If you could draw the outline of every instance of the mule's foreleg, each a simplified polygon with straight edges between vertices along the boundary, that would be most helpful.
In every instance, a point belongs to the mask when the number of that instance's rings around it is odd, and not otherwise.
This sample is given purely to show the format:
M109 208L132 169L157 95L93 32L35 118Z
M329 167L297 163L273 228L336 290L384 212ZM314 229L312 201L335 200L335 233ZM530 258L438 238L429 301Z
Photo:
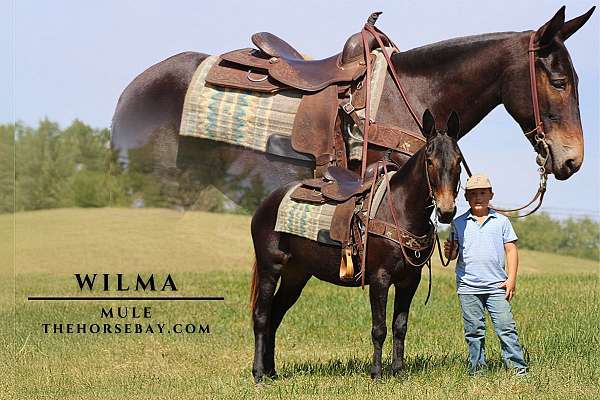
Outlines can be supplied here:
M390 278L387 272L381 271L378 275L370 280L370 286L369 291L372 316L372 330L371 335L374 348L373 357L373 362L371 370L371 375L372 379L380 379L382 374L382 349L386 336L387 331L386 320L386 313L387 299L390 283Z
M296 302L309 279L310 275L303 270L292 268L284 268L281 278L281 282L273 300L271 314L269 336L264 358L264 363L265 373L270 376L276 377L275 360L275 343L277 330L285 314Z
M395 289L394 310L392 326L393 338L393 349L391 371L395 375L402 371L405 366L404 359L405 341L407 330L407 325L410 306L420 280L420 274L419 279L412 283L407 287L400 287L399 285L395 285Z

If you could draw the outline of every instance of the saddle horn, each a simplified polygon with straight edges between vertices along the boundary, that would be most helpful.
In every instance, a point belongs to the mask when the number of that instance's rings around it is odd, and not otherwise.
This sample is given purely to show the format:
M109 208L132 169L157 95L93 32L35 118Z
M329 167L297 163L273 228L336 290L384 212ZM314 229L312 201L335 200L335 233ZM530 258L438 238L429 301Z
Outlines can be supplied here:
M378 12L373 12L369 17L366 23L368 25L374 26L377 20L382 13L383 12L376 11Z

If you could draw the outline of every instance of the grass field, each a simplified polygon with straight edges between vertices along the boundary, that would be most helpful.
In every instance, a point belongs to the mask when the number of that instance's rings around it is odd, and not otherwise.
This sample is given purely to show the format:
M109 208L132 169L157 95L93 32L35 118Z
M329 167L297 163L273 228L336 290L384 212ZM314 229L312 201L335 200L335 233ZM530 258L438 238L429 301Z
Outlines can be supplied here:
M427 306L423 305L427 290L426 272L412 307L406 344L407 372L396 378L388 373L391 353L388 312L388 337L384 351L386 374L382 382L373 383L368 376L372 353L368 290L340 288L312 279L297 304L291 309L278 332L277 365L280 378L257 387L252 380L253 337L247 304L252 256L248 217L158 210L104 209L69 209L16 214L14 232L12 216L0 216L1 247L0 256L5 262L0 281L0 311L3 323L0 339L2 358L9 361L0 363L0 399L238 399L338 398L415 399L461 398L468 399L553 399L600 398L600 345L599 262L525 251L521 252L521 269L513 309L531 373L525 380L514 377L502 368L498 342L488 324L488 360L491 372L471 379L466 372L466 350L452 272L434 263L432 298ZM178 295L226 297L224 302L27 302L27 296L54 295L74 296L80 294L73 273L116 273L164 276L169 272L178 286ZM112 305L152 306L152 322L210 324L210 334L44 334L41 323L101 323L100 308ZM122 322L140 322L131 317Z

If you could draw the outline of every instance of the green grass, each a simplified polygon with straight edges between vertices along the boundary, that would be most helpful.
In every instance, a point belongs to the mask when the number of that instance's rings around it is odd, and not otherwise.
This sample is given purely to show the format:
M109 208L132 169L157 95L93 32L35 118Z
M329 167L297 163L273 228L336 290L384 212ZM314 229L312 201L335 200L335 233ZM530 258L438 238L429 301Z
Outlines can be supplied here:
M386 399L490 398L494 399L537 398L599 398L600 356L598 262L525 251L520 252L521 268L513 309L532 375L526 379L515 378L503 369L497 340L488 322L488 360L492 370L485 376L470 378L466 372L466 352L452 269L444 269L434 262L432 298L427 306L423 305L428 288L426 272L411 309L406 347L407 370L402 376L392 377L389 372L391 345L388 314L388 336L384 350L385 376L381 382L373 382L368 378L372 352L368 290L340 288L312 279L278 331L277 364L280 378L260 386L253 385L251 370L254 343L247 304L252 256L248 217L154 210L106 209L71 209L16 214L13 248L11 216L0 216L0 232L10 239L0 244L0 258L8 261L0 279L0 312L3 322L1 341L2 358L10 361L0 364L0 398L35 399L122 399L335 398L362 397ZM133 302L129 305L152 306L153 323L195 322L209 325L211 334L93 335L43 334L40 323L49 322L100 322L100 307L124 302L83 303L27 302L27 295L77 295L79 291L72 276L76 273L172 274L181 295L223 295L224 303ZM16 273L12 273L13 254Z

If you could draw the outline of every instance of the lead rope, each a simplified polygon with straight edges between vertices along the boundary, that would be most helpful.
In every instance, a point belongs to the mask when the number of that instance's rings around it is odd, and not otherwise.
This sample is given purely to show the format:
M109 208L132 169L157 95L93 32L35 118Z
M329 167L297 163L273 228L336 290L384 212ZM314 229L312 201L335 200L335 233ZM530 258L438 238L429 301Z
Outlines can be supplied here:
M430 257L427 261L427 267L429 271L429 278L428 291L426 299L424 303L426 306L430 298L432 286L432 272L431 263L431 259Z

